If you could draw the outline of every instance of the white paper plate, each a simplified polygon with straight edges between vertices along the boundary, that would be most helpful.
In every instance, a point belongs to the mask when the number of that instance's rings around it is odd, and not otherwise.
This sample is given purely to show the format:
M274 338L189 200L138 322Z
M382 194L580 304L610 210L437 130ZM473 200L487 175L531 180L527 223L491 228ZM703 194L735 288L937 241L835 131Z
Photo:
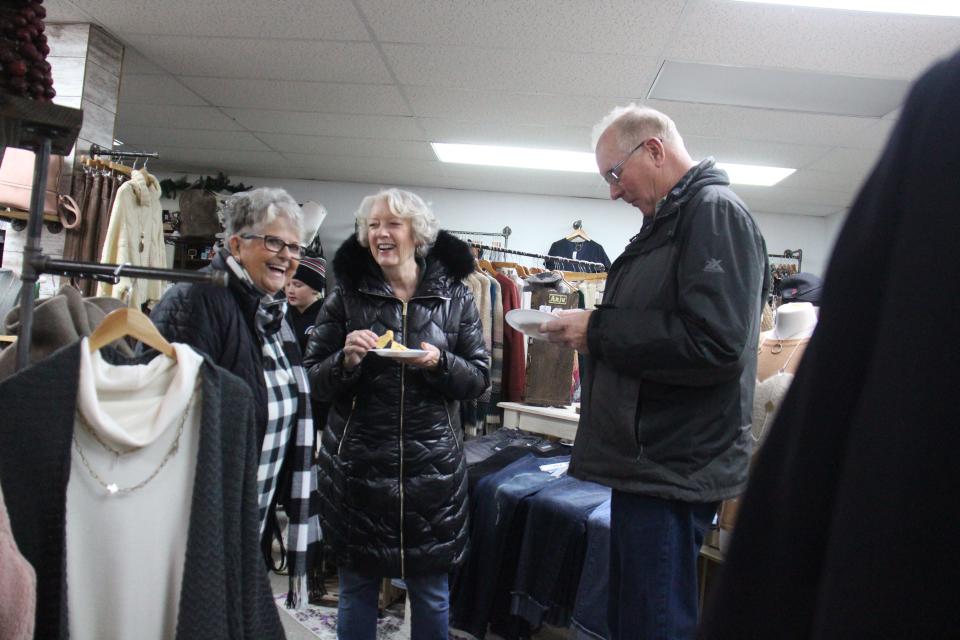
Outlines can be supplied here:
M557 316L543 311L528 309L515 309L508 312L505 317L506 322L513 328L530 337L540 340L547 340L547 336L539 331L539 328L543 323L558 319Z
M373 353L383 357L402 360L407 359L415 359L429 353L425 350L415 349L409 349L405 351L401 351L389 349L373 349L368 352Z

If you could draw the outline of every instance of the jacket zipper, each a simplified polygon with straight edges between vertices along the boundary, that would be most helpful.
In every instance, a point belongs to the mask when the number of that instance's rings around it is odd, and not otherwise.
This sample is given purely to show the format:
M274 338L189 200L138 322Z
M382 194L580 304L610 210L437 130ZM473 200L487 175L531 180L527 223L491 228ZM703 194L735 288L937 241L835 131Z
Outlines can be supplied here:
M340 457L342 448L345 441L347 437L348 431L355 409L357 400L357 396L354 396L352 402L351 409L346 422L344 429L343 434L339 443L337 451L337 456Z
M406 365L401 362L401 388L399 434L400 461L399 478L400 522L400 544L401 578L405 578L404 517L404 441L403 437L404 431L403 421L405 397L405 379ZM409 338L406 331L406 320L409 301L437 298L448 301L452 299L438 294L413 297L408 301L403 301L394 296L363 289L363 293L374 296L399 301L402 305L402 311L401 332L406 343Z
M399 437L399 451L400 455L399 478L400 520L400 547L401 577L405 579L405 553L404 530L404 429L405 377L406 365L401 362L401 387L400 410ZM402 315L401 330L405 342L408 338L405 329L408 303L402 301Z

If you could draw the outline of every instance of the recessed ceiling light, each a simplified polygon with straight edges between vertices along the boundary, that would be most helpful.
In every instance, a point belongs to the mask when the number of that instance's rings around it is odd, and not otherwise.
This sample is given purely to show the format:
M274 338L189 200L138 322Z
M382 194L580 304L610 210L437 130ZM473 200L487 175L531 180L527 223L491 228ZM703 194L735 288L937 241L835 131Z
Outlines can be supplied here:
M955 0L737 0L743 2L748 2L806 7L876 12L907 14L941 16L960 17L960 4Z
M771 186L775 185L796 171L792 168L787 168L751 165L728 163L717 163L717 167L726 171L732 184L736 184L760 186Z
M597 173L596 158L591 153L545 149L485 145L438 143L430 143L441 162L518 168Z
M545 149L484 145L439 143L435 142L431 144L438 159L443 162L514 168L598 173L595 156L588 152L562 151ZM720 163L716 165L728 173L731 183L760 186L772 186L794 173L796 169L754 165Z

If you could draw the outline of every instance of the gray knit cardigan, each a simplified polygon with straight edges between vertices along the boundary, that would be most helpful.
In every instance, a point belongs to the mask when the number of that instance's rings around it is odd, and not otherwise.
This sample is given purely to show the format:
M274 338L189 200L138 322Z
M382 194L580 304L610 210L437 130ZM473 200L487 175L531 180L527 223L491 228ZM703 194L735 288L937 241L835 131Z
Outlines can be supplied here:
M258 458L252 394L243 381L206 359L202 367L202 423L176 635L177 640L275 639L285 637L272 596L259 545L256 471ZM0 383L0 479L17 545L38 573L36 640L68 639L67 588L65 534L66 491L71 462L70 453L80 366L79 341ZM110 357L114 364L138 364L145 360L120 360Z

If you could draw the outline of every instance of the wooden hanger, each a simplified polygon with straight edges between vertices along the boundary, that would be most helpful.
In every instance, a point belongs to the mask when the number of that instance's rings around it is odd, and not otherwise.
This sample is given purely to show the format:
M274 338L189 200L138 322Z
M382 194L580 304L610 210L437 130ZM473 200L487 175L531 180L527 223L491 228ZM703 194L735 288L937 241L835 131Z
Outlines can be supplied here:
M578 220L573 223L573 227L574 231L567 235L565 239L570 241L574 241L578 239L582 241L591 241L590 237L583 231L582 226L582 220Z
M564 279L571 282L578 281L606 280L608 274L604 272L572 272L564 271L563 274Z
M132 337L146 345L171 358L176 360L176 353L173 345L162 336L156 327L145 314L135 308L122 308L109 313L89 337L89 345L91 353L126 336Z
M110 169L117 172L122 173L131 177L133 169L127 166L120 163L111 162L108 163Z
M492 276L496 276L496 271L491 262L485 259L477 260L477 265L478 269L487 273Z

